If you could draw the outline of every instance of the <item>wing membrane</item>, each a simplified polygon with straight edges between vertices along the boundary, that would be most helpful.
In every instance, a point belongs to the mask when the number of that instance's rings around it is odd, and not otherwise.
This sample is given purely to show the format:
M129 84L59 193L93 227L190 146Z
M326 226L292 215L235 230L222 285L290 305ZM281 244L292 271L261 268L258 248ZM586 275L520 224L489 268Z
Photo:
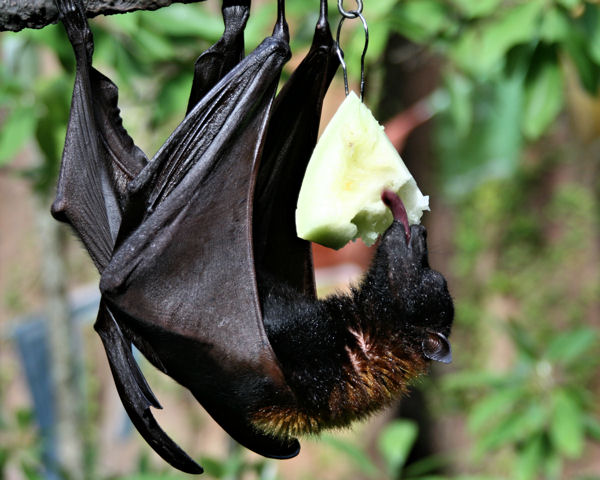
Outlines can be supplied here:
M101 289L114 312L118 322L124 322L150 345L168 374L190 389L207 410L239 442L266 456L287 457L298 453L297 441L282 442L256 433L249 417L260 401L277 391L286 392L286 386L264 331L256 286L251 237L252 194L257 161L263 145L267 121L281 68L289 56L288 43L274 36L268 39L228 74L189 114L158 154L158 158L184 166L174 170L160 183L149 173L148 193L151 204L142 223L119 245L101 280Z
M311 49L279 93L275 101L256 184L254 228L254 247L257 270L268 275L275 283L285 283L309 295L315 295L315 290L310 243L299 238L296 233L295 218L296 205L305 170L317 140L323 99L339 65L327 19L327 5L324 0L321 4L321 15L317 24Z

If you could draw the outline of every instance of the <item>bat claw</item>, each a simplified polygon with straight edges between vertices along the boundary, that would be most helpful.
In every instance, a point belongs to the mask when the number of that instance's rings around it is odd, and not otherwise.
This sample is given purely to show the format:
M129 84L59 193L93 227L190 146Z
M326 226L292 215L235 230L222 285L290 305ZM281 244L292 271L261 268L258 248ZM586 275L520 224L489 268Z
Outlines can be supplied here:
M90 62L93 51L93 37L87 21L86 12L85 8L81 0L54 0L56 6L59 14L59 18L63 24L70 42L77 53L77 47L85 47Z

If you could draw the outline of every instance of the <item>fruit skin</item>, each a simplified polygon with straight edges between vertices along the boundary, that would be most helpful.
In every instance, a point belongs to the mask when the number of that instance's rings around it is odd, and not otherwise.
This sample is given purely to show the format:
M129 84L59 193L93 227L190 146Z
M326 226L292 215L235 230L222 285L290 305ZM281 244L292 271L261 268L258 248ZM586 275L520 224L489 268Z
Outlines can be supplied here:
M392 223L392 214L381 200L381 193L386 189L398 193L407 209L409 224L418 224L424 210L429 210L428 197L422 195L410 173L396 150L371 112L359 99L354 92L350 92L324 131L313 153L305 175L296 210L296 223L298 236L337 250L347 243L360 237L368 245L372 245L377 239Z

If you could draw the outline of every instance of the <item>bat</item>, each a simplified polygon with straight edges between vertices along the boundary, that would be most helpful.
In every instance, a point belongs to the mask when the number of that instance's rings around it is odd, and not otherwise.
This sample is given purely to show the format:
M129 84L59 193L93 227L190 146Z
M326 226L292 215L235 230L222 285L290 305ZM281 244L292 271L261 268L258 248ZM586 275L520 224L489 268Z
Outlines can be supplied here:
M327 3L323 0L311 50L276 96L280 73L291 54L283 0L278 0L277 20L272 34L244 58L243 32L250 8L249 0L224 0L222 9L226 29L221 39L198 58L186 116L150 161L122 127L115 83L92 67L93 39L80 0L55 0L76 57L76 76L53 216L71 225L101 274L101 303L94 327L102 340L118 393L131 420L146 442L172 466L190 474L203 471L159 426L150 409L161 407L134 359L131 348L134 344L152 365L186 387L221 427L240 444L266 457L285 459L299 454L297 436L351 423L386 405L403 392L412 378L425 373L431 360L450 362L451 351L448 339L453 318L453 303L443 276L429 267L425 227L408 224L405 208L397 195L384 190L381 200L390 207L395 220L379 242L370 270L349 295L335 295L321 300L316 297L310 244L295 235L294 212L302 177L317 138L322 101L339 63L327 19Z

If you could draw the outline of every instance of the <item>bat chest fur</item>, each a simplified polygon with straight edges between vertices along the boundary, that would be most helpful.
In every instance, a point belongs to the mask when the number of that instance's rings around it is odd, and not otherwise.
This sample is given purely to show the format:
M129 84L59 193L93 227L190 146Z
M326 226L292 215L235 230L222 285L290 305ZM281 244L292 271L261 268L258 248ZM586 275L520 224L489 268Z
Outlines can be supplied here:
M362 419L388 405L407 390L409 381L423 373L427 367L427 363L421 355L405 348L402 344L375 338L357 328L348 328L348 340L342 347L339 357L343 360L339 366L339 375L331 375L330 379L326 378L319 378L319 371L308 372L301 378L308 378L315 384L314 389L294 388L295 381L291 379L289 383L298 400L296 405L274 405L261 408L254 416L254 423L261 430L278 437L285 437L319 433L323 429L348 427L353 421Z

